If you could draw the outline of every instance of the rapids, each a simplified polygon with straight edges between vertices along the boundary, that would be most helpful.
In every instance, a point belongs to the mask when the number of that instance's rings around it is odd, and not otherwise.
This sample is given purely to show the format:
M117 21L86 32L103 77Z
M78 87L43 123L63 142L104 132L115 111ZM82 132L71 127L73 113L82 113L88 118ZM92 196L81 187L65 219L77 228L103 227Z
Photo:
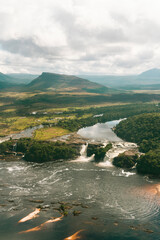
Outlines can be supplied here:
M160 196L159 192L160 186L158 179L150 179L147 177L136 174L135 170L129 171L117 168L112 165L112 158L118 153L131 148L135 148L136 144L126 143L121 140L113 142L113 148L107 153L103 163L95 164L93 160L94 156L90 158L86 157L87 144L82 145L81 154L79 158L68 161L50 162L42 164L32 163L28 163L24 161L12 162L0 161L0 239L5 240L45 240L79 239L90 240L117 240L126 239L137 240L160 239L160 233L159 229L160 219ZM58 209L64 205L68 205L68 216L64 216ZM106 144L109 140L108 136L104 139L99 139ZM79 212L78 216L72 213ZM103 126L100 126L101 131Z

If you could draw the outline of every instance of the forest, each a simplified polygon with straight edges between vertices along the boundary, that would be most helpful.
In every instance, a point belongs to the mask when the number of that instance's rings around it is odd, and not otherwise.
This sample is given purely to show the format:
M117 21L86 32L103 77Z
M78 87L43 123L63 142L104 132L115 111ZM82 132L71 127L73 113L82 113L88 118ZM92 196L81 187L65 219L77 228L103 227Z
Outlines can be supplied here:
M14 140L7 141L0 144L0 154L3 155L13 153L14 150L16 153L20 152L24 154L24 159L27 160L25 161L42 163L42 162L59 160L63 159L64 160L73 159L79 155L79 148L78 150L75 146L67 145L66 143L58 142L37 141L29 138L22 138L16 141Z
M137 162L136 168L139 173L147 174L151 174L160 176L160 113L149 113L147 114L142 114L131 117L119 123L116 128L115 131L116 134L123 139L130 142L134 142L138 144L139 146L139 150L143 153L140 157L136 162ZM121 167L126 165L123 157L124 165L122 162ZM116 158L114 161L116 166Z

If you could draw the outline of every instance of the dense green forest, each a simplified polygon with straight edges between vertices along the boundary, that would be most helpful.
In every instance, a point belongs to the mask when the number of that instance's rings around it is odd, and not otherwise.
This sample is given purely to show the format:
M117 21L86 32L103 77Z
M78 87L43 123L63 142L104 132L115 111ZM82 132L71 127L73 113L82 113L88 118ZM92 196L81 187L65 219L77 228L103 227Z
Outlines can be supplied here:
M131 168L137 163L138 157L137 155L129 156L124 154L126 153L121 153L123 154L119 154L119 156L115 157L113 160L113 165L118 166L116 167L127 168Z
M0 154L4 155L11 151L20 152L24 153L24 158L26 161L35 162L41 163L42 162L58 160L62 159L65 160L69 159L73 159L79 155L79 150L73 146L60 142L56 142L38 141L28 138L22 138L17 141L13 140L7 141L0 144Z
M139 150L142 152L146 153L139 158L137 162L137 171L140 173L145 173L149 174L160 175L160 113L149 113L147 114L143 114L131 117L119 123L116 128L115 131L118 136L127 141L136 142L139 146Z
M139 114L144 113L152 112L156 112L160 110L159 109L155 104L130 104L128 105L124 105L108 107L94 108L90 108L85 110L79 109L81 110L76 110L69 112L71 113L75 113L77 117L76 119L64 119L59 121L57 125L71 131L76 131L81 128L84 127L93 125L97 123L105 123L106 121L117 120L115 119L125 118ZM84 115L85 114L92 114L92 116L87 118L81 118L79 117ZM103 116L95 117L93 116L99 114L103 114ZM69 114L69 113L68 111L67 114Z
M93 105L103 103L119 103L117 102L129 103L140 102L145 103L143 102L159 101L160 99L160 95L158 94L136 94L130 93L126 94L122 93L123 94L103 95L77 95L71 94L73 95L61 94L37 94L32 97L27 98L23 99L14 100L14 105L16 105L20 109L22 105L25 109L29 107L31 111L32 108L37 106L39 110L40 109L44 108L44 105L47 108L51 106L54 107L63 107L80 106Z
M111 104L109 105L115 104L120 105L119 103L127 104L130 103L137 103L140 105L147 102L160 101L160 94L136 94L130 93L126 94L102 95L80 95L69 94L37 93L21 93L9 94L8 95L2 94L0 97L0 102L3 103L0 107L0 111L2 112L7 109L12 109L12 108L16 109L16 114L19 116L29 114L33 111L38 111L42 110L46 111L46 110L51 108L78 107L82 107L89 106L91 107L95 105L106 104Z

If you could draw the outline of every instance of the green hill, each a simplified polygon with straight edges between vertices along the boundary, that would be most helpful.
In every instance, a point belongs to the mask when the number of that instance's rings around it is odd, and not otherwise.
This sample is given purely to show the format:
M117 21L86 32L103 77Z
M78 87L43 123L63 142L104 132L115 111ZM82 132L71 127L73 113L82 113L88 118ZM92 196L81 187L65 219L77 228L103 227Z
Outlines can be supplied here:
M100 84L91 82L91 81L84 79L71 75L67 75L51 73L44 72L37 78L27 85L27 89L30 91L38 91L36 90L43 91L49 91L68 92L79 92L98 93L105 93L103 94L109 93L116 92L116 90L109 88L106 87Z
M13 79L10 77L2 73L0 73L0 91L2 91L2 90L10 88L15 86L17 84L13 83Z

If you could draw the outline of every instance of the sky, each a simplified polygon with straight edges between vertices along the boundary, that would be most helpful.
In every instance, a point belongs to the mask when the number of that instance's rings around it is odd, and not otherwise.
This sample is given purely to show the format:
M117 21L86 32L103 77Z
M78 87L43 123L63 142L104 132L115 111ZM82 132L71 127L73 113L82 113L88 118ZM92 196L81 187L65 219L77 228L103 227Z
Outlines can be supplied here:
M78 74L111 74L118 75L137 74L152 68L160 68L160 1L156 0L4 0L0 0L0 72L7 73L28 73L39 74L42 72L52 72L77 75Z

